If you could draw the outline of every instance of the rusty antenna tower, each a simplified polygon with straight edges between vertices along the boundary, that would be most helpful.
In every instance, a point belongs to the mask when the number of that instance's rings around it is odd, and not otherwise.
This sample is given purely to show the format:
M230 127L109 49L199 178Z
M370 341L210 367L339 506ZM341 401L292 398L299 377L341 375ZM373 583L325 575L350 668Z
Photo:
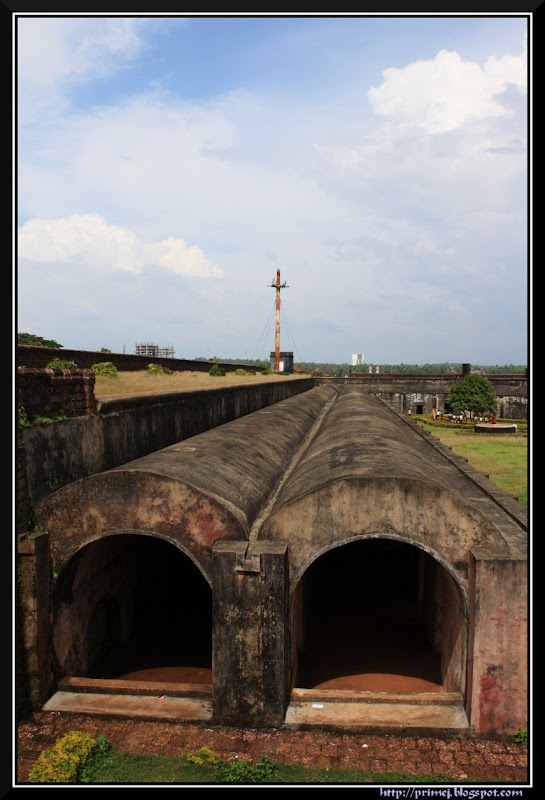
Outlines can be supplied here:
M276 292L276 311L275 334L275 365L274 372L277 373L280 371L280 293L281 289L286 288L287 284L285 282L281 285L280 280L280 269L277 269L276 282L273 281L270 286L271 288L275 288Z

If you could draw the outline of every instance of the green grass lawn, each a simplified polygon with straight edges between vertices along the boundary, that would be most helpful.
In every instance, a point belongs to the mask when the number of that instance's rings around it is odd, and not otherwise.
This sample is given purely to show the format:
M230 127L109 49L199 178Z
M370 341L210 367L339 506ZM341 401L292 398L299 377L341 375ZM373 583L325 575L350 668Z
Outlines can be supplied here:
M528 471L527 426L525 422L517 423L519 431L515 434L494 434L474 433L472 426L445 425L440 423L434 423L424 417L420 417L415 420L459 455L467 459L472 466L489 476L490 480L503 490L516 495L520 504L527 507L528 499Z
M223 761L216 767L206 763L193 763L186 755L172 756L126 754L111 750L88 770L85 783L157 784L313 784L338 783L355 784L422 783L449 783L447 776L414 775L400 772L372 772L355 769L348 770L307 768L297 765L285 765L266 759L256 764L242 760Z

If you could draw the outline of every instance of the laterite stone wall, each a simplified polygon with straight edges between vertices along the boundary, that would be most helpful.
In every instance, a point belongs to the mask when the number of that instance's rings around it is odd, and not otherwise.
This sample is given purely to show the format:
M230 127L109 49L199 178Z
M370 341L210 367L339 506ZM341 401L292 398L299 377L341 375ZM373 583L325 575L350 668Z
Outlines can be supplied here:
M95 376L91 369L19 369L17 377L17 396L18 404L22 406L28 418L31 419L36 416L41 416L54 418L60 415L68 417L83 416L96 413L97 405L94 393Z

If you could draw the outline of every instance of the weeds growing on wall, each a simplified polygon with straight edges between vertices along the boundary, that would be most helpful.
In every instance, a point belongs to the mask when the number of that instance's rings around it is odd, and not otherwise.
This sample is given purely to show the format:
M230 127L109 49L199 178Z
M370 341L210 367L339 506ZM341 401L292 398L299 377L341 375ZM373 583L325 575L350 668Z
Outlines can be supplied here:
M100 362L92 365L92 370L95 374L99 374L108 376L113 377L117 377L118 373L117 368L113 362Z
M77 365L74 361L68 360L64 360L57 358L55 358L46 365L46 369L77 369Z
M516 733L514 739L515 743L527 745L528 743L528 734L526 729L519 728Z

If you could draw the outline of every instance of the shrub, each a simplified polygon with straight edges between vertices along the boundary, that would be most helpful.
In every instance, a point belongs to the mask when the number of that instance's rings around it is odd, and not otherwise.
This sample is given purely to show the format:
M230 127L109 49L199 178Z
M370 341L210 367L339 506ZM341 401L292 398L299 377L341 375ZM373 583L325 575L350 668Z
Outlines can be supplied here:
M278 773L278 766L266 756L262 757L257 763L236 759L227 762L207 747L202 747L195 753L187 753L187 760L193 763L210 767L218 774L222 782L231 783L267 783L274 779Z
M150 363L148 365L146 373L152 375L172 375L173 371L159 364Z
M64 360L57 358L55 358L46 365L46 368L51 369L77 369L77 365L74 361L68 360Z
M117 367L111 362L101 362L96 364L92 365L92 370L97 374L112 376L117 376L118 372Z
M250 784L269 783L274 780L278 773L278 768L274 761L265 756L257 763L236 759L228 763L222 762L220 769L221 780L228 783L239 783Z
M19 427L29 427L31 423L30 422L26 411L23 405L19 403L17 409L18 419L17 423Z
M234 374L236 375L243 376L252 375L255 374L251 372L241 368L237 368Z
M225 372L220 368L218 364L214 364L210 369L209 371L209 375L212 376L224 376Z
M83 778L86 764L97 751L103 752L107 747L106 741L103 736L95 739L87 732L70 731L52 747L42 752L29 773L29 783L74 783L79 781Z
M516 743L520 743L526 745L528 744L528 735L526 729L520 728L516 732L514 740Z
M221 758L215 753L207 747L203 746L195 753L189 752L187 755L187 760L198 765L206 765L215 768L221 763Z

